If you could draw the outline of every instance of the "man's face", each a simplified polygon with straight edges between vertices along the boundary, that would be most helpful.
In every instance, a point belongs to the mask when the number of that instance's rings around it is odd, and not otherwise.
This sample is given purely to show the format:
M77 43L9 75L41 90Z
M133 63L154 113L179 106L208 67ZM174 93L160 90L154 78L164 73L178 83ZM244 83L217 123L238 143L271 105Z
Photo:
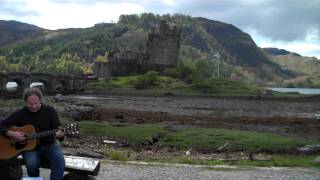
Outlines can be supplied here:
M33 112L37 112L41 107L41 101L38 96L34 95L32 95L28 97L26 102L25 102L27 107L29 110L29 111Z

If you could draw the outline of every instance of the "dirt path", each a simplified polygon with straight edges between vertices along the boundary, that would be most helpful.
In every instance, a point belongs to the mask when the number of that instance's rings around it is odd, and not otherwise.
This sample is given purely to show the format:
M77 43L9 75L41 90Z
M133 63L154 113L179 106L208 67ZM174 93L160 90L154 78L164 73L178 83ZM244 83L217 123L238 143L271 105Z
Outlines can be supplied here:
M90 179L101 180L106 180L104 179L113 180L127 179L134 180L164 179L173 180L187 180L191 179L212 180L285 180L319 180L320 175L320 171L315 169L297 168L258 168L254 167L248 168L249 167L244 168L225 166L199 166L179 164L155 164L149 165L135 164L112 162L102 164L100 171L97 177L93 177ZM41 169L41 174L46 180L49 179L49 170L45 169Z

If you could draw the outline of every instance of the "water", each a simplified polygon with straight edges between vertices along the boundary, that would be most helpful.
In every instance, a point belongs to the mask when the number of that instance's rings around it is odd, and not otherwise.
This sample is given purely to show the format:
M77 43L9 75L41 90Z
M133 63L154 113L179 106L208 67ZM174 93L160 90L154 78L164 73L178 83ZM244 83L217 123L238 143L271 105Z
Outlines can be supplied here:
M296 92L302 94L320 94L320 88L266 88L268 89L279 92Z
M13 89L11 88L16 89L17 87L17 83L15 82L8 82L6 86L8 90L9 89ZM31 83L30 87L41 85L43 85L43 83L39 82L33 82L35 83Z
M8 92L16 92L17 90L18 85L17 84L16 82L8 82L6 86ZM41 85L43 85L43 83L33 82L35 83L31 83L30 87Z

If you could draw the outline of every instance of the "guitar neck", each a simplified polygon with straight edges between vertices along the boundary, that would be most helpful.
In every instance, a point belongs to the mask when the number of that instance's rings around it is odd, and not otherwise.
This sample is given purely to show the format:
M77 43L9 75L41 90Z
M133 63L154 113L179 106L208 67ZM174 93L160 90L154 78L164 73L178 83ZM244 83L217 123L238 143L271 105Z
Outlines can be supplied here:
M77 123L70 123L64 128L60 130L64 131L64 134L69 137L79 137L79 134L78 127ZM53 129L55 130L51 130L40 132L27 134L28 139L35 139L44 137L53 135L60 129Z
M44 137L54 135L52 134L56 134L54 133L59 129L54 129L56 130L51 130L40 132L34 134L30 134L28 135L28 139L36 139Z

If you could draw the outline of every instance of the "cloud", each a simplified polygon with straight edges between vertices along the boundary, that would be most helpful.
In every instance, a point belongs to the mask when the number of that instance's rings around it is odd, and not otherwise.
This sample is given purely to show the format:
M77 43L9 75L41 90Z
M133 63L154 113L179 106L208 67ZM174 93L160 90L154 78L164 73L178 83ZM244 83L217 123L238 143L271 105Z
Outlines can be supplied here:
M0 5L1 3L0 10L0 17L8 17L3 19L8 19L12 18L13 19L16 17L22 17L26 15L37 15L37 12L33 10L26 9L25 7L26 3L22 1L18 1L12 0L13 1L4 0L0 0Z
M94 1L89 4L83 4L75 3L71 0L67 1L65 0L63 6L57 1L45 1L35 0L33 1L27 1L27 6L31 9L36 9L39 15L40 16L31 16L24 18L33 24L50 29L72 28L81 27L90 27L97 23L106 22L117 21L120 14L133 14L145 12L144 8L136 4L124 2L120 3L106 3L102 1Z
M24 0L0 0L1 5L0 10L0 18L5 17L14 17L14 16L34 22L40 22L40 19L48 18L52 21L54 16L60 20L46 28L52 28L56 29L66 26L54 27L59 25L58 22L74 27L77 24L69 22L78 18L86 19L77 26L82 28L86 21L93 20L92 24L117 20L120 14L127 14L147 12L151 12L159 14L177 13L217 20L235 25L244 31L249 31L253 29L259 32L260 35L268 37L273 40L291 41L302 40L307 36L309 31L320 29L320 15L319 10L320 4L320 0L310 0L306 1L296 0L196 0L119 0L34 0L30 1ZM39 26L47 25L50 22L44 23L42 22ZM68 20L68 24L63 22ZM33 21L33 18L39 19Z
M216 20L231 24L250 34L259 46L263 46L263 43L273 45L270 47L276 47L285 49L305 55L310 56L316 56L320 59L320 13L319 9L320 5L320 0L310 0L306 1L296 0L199 0L195 1L191 0L175 0L172 6L170 6L168 11L171 12L186 14L196 17L204 17L209 19ZM156 7L150 7L148 8L156 10ZM309 39L312 35L313 40Z
M306 1L296 0L220 0L199 0L195 1L189 0L177 0L173 11L180 12L188 14L192 14L192 16L199 16L232 24L243 30L252 29L259 31L261 35L266 36L274 40L292 41L304 39L310 30L316 29L320 29L320 15L319 10L320 4L320 0L310 0Z
M319 36L317 36L318 32L314 31L315 32L309 32L305 40L299 40L288 42L281 40L272 40L269 38L264 36L258 35L260 34L256 31L253 30L248 33L251 34L254 38L255 36L255 42L261 47L274 47L282 49L285 49L292 52L298 53L304 56L316 57L320 60L320 41Z

